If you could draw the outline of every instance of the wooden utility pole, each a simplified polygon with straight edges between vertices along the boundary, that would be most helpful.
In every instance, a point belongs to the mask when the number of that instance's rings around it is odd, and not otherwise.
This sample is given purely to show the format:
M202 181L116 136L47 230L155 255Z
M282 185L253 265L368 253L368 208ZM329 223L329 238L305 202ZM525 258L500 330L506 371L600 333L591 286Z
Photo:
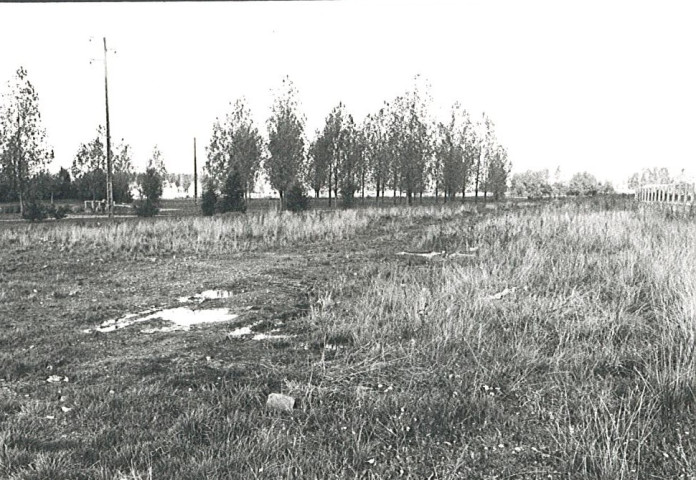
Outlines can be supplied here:
M104 64L105 86L106 125L106 142L107 176L107 190L106 194L107 198L108 217L113 217L113 178L111 152L110 131L109 109L108 92L107 60L107 50L106 37L103 38L104 50Z
M16 171L15 173L17 181L19 203L20 205L20 215L24 215L24 210L23 193L24 187L22 179L23 179L22 150L21 137L21 116L18 110L17 117L17 152Z
M197 168L196 147L196 139L194 136L194 145L193 143L194 149L194 199L194 203L197 204L198 190L197 185L198 187L197 172Z

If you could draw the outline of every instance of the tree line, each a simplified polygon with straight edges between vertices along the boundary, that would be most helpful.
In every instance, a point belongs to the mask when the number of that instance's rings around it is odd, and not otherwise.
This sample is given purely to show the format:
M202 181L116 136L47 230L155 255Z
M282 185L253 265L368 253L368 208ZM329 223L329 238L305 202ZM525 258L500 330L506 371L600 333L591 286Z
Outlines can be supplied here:
M207 196L229 204L228 198L233 194L231 185L238 185L246 199L263 174L276 192L285 206L287 194L309 189L317 198L326 193L330 205L338 201L344 206L351 206L357 196L364 199L367 191L374 192L376 202L384 202L389 194L394 198L405 195L409 204L427 192L448 201L473 190L475 196L500 198L505 194L510 167L507 151L497 140L493 121L485 114L477 121L458 103L452 106L450 116L446 122L436 122L431 113L431 103L427 86L420 85L417 77L413 88L383 105L359 123L341 101L329 112L322 128L316 130L310 140L305 135L306 119L301 112L297 89L287 76L274 99L270 118L266 121L267 141L263 138L243 98L234 102L225 118L214 122L205 165Z
M429 89L417 76L412 89L384 104L362 121L357 121L342 102L328 113L323 126L309 140L305 134L306 119L301 111L298 92L287 76L275 95L270 116L266 123L266 137L262 136L244 99L237 100L225 117L214 121L204 169L207 194L220 198L221 205L242 205L263 175L285 205L288 196L303 196L308 189L317 197L324 193L328 195L330 204L340 201L343 206L351 206L357 195L364 199L367 191L374 192L377 202L384 202L389 194L393 197L405 195L409 203L426 192L449 201L472 190L476 196L501 198L506 190L510 167L507 151L497 140L493 121L486 114L476 120L458 103L453 105L447 121L437 122L432 115ZM49 174L47 168L55 156L46 141L46 132L42 125L37 93L24 68L19 68L3 93L0 108L0 201L18 201L22 210L25 204L53 198L103 200L106 190L106 157L103 127L98 127L94 137L79 146L69 169L63 168L56 174ZM113 189L115 203L132 202L131 185L136 181L142 188L148 175L164 180L168 175L161 152L154 147L145 173L136 174L133 167L130 146L122 140L113 146ZM174 180L186 188L192 179L180 177ZM242 202L230 202L241 193Z
M560 171L556 170L552 178L547 168L540 170L529 170L524 172L516 173L511 176L509 191L512 196L534 199L569 196L583 196L606 195L615 193L613 185L609 182L601 182L593 175L587 172L577 172L567 181L561 181L560 176Z

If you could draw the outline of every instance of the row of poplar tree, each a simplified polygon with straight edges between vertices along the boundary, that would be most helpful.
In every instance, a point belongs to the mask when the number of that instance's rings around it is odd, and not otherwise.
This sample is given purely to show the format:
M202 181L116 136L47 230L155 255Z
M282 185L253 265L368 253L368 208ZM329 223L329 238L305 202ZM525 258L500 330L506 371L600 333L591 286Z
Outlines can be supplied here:
M237 100L223 120L217 119L214 123L205 166L209 191L224 192L231 176L241 184L246 196L251 193L262 172L283 201L286 193L298 185L311 190L317 198L323 193L327 195L330 203L339 199L346 205L350 205L356 196L365 197L366 190L374 192L377 201L388 196L406 195L409 203L426 192L449 199L471 192L477 197L491 195L497 199L504 195L510 170L510 163L506 149L497 141L493 122L485 114L476 122L458 102L452 106L448 122L435 122L430 111L431 103L427 87L416 77L413 88L384 105L358 123L341 102L327 115L323 128L315 131L311 141L305 137L305 118L300 109L297 90L288 77L284 79L282 88L276 95L267 124L267 141L263 138L244 99Z

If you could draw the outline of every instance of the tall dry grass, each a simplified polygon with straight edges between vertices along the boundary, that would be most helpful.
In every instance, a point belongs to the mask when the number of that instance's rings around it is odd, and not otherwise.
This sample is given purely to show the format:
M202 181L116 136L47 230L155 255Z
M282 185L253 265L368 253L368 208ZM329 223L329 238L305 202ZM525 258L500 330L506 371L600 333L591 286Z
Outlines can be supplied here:
M696 448L691 439L696 432L696 223L670 217L659 211L639 208L600 210L582 205L551 206L539 211L498 215L475 221L460 215L428 228L412 240L412 248L456 251L466 247L478 247L478 258L434 263L417 267L394 264L378 270L368 266L363 274L373 276L368 291L348 305L336 303L342 284L327 292L312 316L324 339L349 338L358 349L380 352L373 360L402 359L396 376L406 376L416 383L455 370L461 377L460 387L485 411L483 423L510 422L475 399L482 388L506 399L502 404L528 420L532 437L520 442L544 452L556 469L571 478L696 478ZM511 293L497 300L493 295L506 289Z
M406 209L398 207L327 212L317 211L296 214L275 211L234 216L163 218L143 220L135 219L85 223L77 221L37 225L31 224L16 226L0 230L0 243L24 248L57 247L64 249L79 249L156 254L173 253L185 253L211 254L281 246L314 241L333 242L349 238L366 229L372 222L379 221L382 226L398 228L395 224L427 218L434 220L448 218L472 207L460 206L443 208L434 206Z

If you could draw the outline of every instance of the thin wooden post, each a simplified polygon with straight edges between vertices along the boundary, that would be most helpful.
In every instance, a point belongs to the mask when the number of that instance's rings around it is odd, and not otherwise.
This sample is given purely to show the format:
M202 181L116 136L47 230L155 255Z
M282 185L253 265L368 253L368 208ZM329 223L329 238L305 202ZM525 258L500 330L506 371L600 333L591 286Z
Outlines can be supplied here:
M193 154L194 152L193 158L194 182L194 203L197 204L198 194L198 187L197 168L196 143L196 139L194 136L193 149Z

